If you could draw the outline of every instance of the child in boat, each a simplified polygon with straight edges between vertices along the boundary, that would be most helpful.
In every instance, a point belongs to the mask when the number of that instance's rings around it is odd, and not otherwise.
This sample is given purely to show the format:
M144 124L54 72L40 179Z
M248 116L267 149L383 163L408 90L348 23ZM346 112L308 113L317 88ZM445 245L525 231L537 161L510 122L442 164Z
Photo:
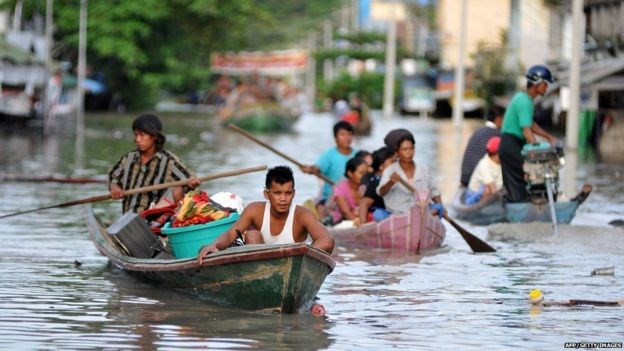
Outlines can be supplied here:
M487 154L479 161L470 179L469 185L466 193L464 202L468 205L474 204L478 202L482 199L486 199L501 190L503 186L502 173L498 151L501 138L496 135L488 140L486 147Z
M331 197L327 207L332 220L332 224L336 224L344 220L355 220L358 216L358 207L361 196L359 190L361 178L368 172L368 165L362 157L354 157L346 163L345 178L334 185Z
M310 174L320 174L328 178L335 183L343 177L347 161L355 156L357 150L352 147L354 130L352 125L343 121L339 121L333 127L334 140L336 145L330 148L323 153L314 165L302 165L300 168L302 172ZM327 213L324 203L328 200L332 190L332 184L325 182L321 191L321 195L315 202L315 208L319 218L324 218Z
M386 146L384 146L373 152L373 162L372 164L373 172L369 173L362 178L360 186L362 194L358 208L358 216L359 220L357 224L363 224L372 221L379 221L389 216L390 212L386 210L385 204L383 198L375 191L379 184L383 171L395 161L395 154L394 150Z
M384 140L388 146L396 150L398 157L398 161L392 164L384 170L378 187L376 192L383 197L387 209L394 214L399 214L408 212L412 206L416 204L415 195L402 184L397 184L402 179L412 185L419 193L419 197L422 197L423 205L426 206L431 199L434 203L429 206L433 213L442 217L445 213L441 198L440 192L433 182L433 178L430 174L429 169L426 165L416 163L414 159L415 151L415 140L412 133L404 129L398 129L390 132Z

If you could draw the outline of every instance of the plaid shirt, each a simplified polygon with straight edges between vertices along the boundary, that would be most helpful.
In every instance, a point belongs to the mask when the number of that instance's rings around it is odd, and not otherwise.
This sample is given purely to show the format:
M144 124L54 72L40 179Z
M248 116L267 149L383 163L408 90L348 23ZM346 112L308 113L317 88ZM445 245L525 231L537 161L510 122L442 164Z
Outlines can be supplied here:
M122 156L108 173L109 181L109 189L111 184L115 184L121 187L125 191L132 189L154 185L186 179L193 176L192 172L180 162L179 157L164 149L157 152L145 165L141 165L139 151L132 151ZM152 202L157 202L167 189L162 190L147 192L124 197L122 207L123 213L130 211L139 213L148 208Z

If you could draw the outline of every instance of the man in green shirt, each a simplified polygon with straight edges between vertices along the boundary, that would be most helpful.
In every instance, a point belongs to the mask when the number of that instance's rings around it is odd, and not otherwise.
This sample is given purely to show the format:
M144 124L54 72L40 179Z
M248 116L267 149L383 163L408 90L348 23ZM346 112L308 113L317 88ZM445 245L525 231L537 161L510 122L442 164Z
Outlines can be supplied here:
M505 113L501 130L501 141L499 151L504 187L507 193L507 201L512 202L529 202L529 194L526 188L523 169L523 158L520 151L526 143L536 143L536 134L546 138L552 144L556 143L556 138L544 130L533 120L534 114L533 100L538 96L542 96L547 92L548 84L554 82L553 76L548 68L542 65L531 66L527 73L527 90L516 93L510 103Z

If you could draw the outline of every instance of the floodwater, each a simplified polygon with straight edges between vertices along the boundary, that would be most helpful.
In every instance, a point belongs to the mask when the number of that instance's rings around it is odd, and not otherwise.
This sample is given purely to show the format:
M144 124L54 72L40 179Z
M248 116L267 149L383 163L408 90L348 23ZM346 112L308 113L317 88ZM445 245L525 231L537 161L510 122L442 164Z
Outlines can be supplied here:
M560 227L560 237L548 240L552 235L550 225L513 227L519 233L531 233L517 240L506 227L496 227L496 235L488 235L488 227L462 225L498 249L494 254L473 254L458 233L449 225L444 249L426 256L406 255L388 251L359 250L340 246L335 249L336 269L327 278L317 297L327 310L326 316L261 314L219 307L140 281L109 265L90 242L80 206L54 209L0 219L0 349L146 349L371 350L387 349L532 350L563 349L566 342L623 342L624 307L563 307L531 308L527 302L530 289L541 288L547 300L624 300L624 230L608 226L610 220L624 218L624 164L602 164L593 157L570 155L564 179L572 183L565 186L576 191L584 181L594 184L594 192L580 209L571 226ZM133 147L130 126L133 116L89 115L84 140L76 140L73 123L61 123L52 137L4 126L0 141L0 173L102 177L117 158ZM199 176L253 166L287 164L285 160L228 129L213 125L210 117L199 115L163 115L168 148L180 156ZM375 114L373 135L355 140L355 147L373 150L381 145L384 134L392 128L407 128L416 135L416 161L429 163L447 202L453 196L459 175L459 164L466 140L482 122L468 119L458 133L449 121L411 117L382 120ZM103 184L1 182L0 215L107 193ZM333 141L331 129L333 121L330 115L308 114L296 124L294 133L259 136L270 144L303 163L312 163ZM263 172L210 181L201 186L210 193L225 190L239 194L247 201L262 199ZM295 169L298 204L317 194L318 180ZM96 213L112 221L120 211L120 202L94 204ZM614 276L591 276L592 269L614 266Z

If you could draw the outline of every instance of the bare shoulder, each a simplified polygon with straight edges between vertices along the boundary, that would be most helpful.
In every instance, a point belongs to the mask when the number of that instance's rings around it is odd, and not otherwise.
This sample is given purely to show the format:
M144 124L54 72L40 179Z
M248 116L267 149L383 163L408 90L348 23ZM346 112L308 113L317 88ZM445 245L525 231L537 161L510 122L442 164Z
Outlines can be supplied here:
M265 202L261 201L258 201L250 203L244 208L243 213L253 216L258 213L263 213L265 208Z
M295 210L295 217L302 219L305 218L316 218L313 212L309 209L305 207L300 205L296 205Z

